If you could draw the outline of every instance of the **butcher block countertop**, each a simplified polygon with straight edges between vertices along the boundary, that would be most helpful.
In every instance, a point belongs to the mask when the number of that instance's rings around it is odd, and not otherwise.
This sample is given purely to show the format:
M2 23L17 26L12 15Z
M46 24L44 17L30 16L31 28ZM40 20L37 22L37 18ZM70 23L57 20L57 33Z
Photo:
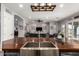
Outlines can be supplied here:
M40 42L38 41L42 42L46 42L44 41L51 42L49 41L54 42L54 41L53 38L40 38L40 41L39 38L30 37L32 38L29 37L27 38L18 38L17 40L13 39L8 40L4 41L3 40L2 49L4 51L13 51L17 52L21 50L19 49L27 42ZM56 43L59 50L59 52L79 52L79 41L73 40L74 41L69 41L63 43L65 44L58 43L60 42L55 42Z

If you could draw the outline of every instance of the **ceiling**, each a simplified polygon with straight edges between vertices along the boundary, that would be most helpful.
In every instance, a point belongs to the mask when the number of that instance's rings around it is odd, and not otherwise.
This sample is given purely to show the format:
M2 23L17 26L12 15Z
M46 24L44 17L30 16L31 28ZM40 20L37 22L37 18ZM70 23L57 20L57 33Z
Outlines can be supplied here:
M77 3L64 3L63 2L63 6L61 9L60 4L62 4L62 3L53 3L56 5L56 9L55 7L54 11L46 11L38 12L34 12L32 11L30 6L31 6L32 3L8 3L4 3L6 7L7 7L13 11L21 15L22 16L31 20L37 20L41 19L39 20L50 21L58 21L71 15L79 11L79 4ZM21 4L24 6L21 8L19 6Z

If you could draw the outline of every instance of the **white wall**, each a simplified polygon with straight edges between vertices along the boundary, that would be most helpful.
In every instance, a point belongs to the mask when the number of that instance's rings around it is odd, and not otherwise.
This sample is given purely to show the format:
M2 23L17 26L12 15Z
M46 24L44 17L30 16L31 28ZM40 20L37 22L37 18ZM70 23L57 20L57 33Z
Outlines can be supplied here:
M53 34L57 32L57 23L55 22L49 22L49 25L43 22L39 23L34 21L35 22L31 22L31 20L28 24L28 21L26 25L27 29L26 27L26 32L37 33L36 31L36 27L37 27L41 26L43 30L41 33L46 33Z
M41 23L37 22L28 22L28 24L26 24L26 29L27 27L26 32L35 33L39 33L36 31L36 27L42 27L42 29L41 33L48 33L48 25L46 23L40 22Z
M1 40L3 41L14 38L14 15L7 12L6 13L6 8L3 3L1 6L2 10L1 8Z
M6 40L14 38L14 16L5 11L4 12L4 40Z
M1 47L1 2L0 4L0 49Z

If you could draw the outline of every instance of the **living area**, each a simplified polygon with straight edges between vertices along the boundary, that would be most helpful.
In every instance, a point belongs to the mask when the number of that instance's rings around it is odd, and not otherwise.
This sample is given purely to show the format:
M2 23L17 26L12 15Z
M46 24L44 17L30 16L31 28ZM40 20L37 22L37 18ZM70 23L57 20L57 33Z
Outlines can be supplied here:
M75 3L71 4L72 3L1 3L0 5L1 9L0 7L1 17L0 15L1 19L1 45L2 51L4 56L63 56L70 55L68 56L78 55L79 57L79 39L78 41L79 35L79 4Z

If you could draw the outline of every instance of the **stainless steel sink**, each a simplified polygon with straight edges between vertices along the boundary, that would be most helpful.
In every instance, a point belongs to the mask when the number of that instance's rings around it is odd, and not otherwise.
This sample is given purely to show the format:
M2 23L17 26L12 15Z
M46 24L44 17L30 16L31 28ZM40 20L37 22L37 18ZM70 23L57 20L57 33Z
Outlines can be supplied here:
M20 55L23 56L58 56L59 54L57 46L50 42L30 42L23 45L23 46L20 50Z
M41 42L40 45L40 47L47 47L50 48L48 47L55 48L55 47L52 43L48 42Z
M30 42L32 43L27 43L24 47L28 48L31 47L39 47L39 43L35 42L36 43Z
M31 47L55 47L52 43L46 42L30 42L32 43L27 43L24 47L28 48ZM40 44L40 45L39 46L39 44Z

